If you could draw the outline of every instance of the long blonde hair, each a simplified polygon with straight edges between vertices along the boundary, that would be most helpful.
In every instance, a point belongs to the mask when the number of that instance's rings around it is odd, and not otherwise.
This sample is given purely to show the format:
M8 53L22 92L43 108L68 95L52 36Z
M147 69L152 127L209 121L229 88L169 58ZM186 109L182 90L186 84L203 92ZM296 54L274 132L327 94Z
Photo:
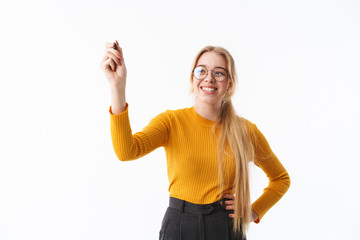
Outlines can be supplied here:
M226 181L226 174L224 177L224 170L229 171L223 164L225 156L232 158L235 162L235 176L234 181L232 184L235 194L234 225L233 230L236 233L241 231L244 237L251 218L251 208L249 182L249 162L255 161L254 149L246 120L236 115L235 110L230 99L234 93L237 82L237 79L234 60L228 51L221 47L207 46L200 51L196 56L191 69L194 69L200 57L206 52L214 52L224 57L227 64L228 76L228 80L231 83L230 88L222 100L221 106L219 114L219 119L213 128L213 133L216 134L215 128L219 127L220 131L217 137L218 143L219 179L220 186L219 191L225 187ZM193 83L193 75L191 72L191 83ZM228 148L231 152L227 152ZM220 192L221 196L224 194Z

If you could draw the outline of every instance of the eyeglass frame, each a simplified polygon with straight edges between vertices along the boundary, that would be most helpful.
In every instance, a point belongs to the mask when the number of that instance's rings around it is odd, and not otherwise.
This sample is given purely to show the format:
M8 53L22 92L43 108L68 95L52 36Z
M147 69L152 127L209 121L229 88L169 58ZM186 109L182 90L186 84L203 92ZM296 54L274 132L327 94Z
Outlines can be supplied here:
M192 71L193 76L197 79L201 81L203 81L208 75L209 71L213 72L212 73L211 75L213 79L220 82L226 80L229 75L229 74L228 70L222 67L216 67L212 70L207 69L204 65L199 65L195 67ZM214 70L218 68L224 70L226 74L225 78L222 80L216 80L216 79L214 75ZM199 67L202 67L206 69L206 74L204 78L202 79L197 78L194 73L195 69Z

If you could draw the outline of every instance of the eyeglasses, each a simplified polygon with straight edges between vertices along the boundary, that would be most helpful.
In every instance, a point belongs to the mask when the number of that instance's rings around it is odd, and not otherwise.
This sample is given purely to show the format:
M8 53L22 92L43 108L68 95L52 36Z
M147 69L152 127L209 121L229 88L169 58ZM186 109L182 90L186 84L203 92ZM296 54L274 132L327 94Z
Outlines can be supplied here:
M226 69L220 67L216 67L216 68L212 70L212 77L217 81L222 81L226 79L228 75L228 73ZM204 67L206 66L199 66L193 69L193 73L196 79L200 80L204 80L207 77L208 73L209 70Z

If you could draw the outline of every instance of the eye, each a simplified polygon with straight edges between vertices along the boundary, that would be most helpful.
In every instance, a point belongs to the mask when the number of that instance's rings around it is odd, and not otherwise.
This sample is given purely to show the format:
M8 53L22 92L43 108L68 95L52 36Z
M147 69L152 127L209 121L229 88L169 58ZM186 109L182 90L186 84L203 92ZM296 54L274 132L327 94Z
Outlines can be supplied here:
M224 69L220 68L215 68L214 71L214 75L217 77L225 77L226 75L226 71Z
M218 71L214 73L216 76L221 77L225 76L225 73Z
M194 74L197 76L201 76L206 75L207 71L204 67L198 66L200 67L196 67L194 70Z

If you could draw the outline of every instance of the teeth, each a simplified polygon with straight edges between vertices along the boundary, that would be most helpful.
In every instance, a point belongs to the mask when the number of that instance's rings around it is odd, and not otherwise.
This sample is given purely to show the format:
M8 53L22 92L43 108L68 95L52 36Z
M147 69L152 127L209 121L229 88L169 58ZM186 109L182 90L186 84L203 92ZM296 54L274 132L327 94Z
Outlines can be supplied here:
M202 87L202 90L206 91L211 92L215 91L215 88Z

